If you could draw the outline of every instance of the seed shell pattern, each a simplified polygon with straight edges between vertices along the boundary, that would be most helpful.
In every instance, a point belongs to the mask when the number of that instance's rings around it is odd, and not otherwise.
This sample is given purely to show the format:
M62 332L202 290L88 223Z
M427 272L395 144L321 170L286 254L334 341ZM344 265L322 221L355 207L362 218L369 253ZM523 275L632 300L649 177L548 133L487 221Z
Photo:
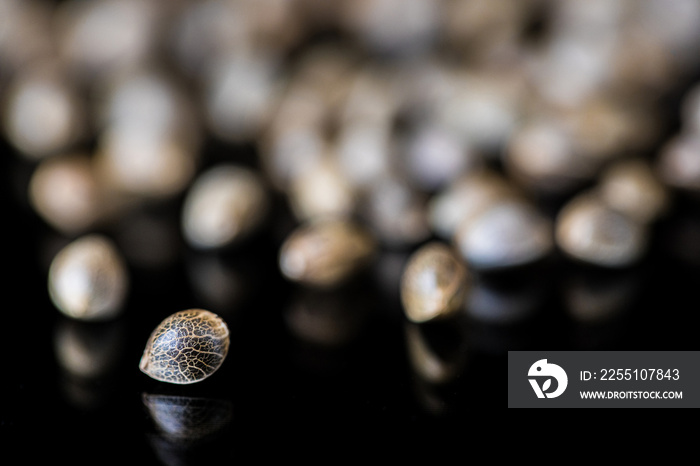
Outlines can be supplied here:
M161 322L150 336L140 363L141 371L159 381L177 384L188 384L198 382L212 375L222 364L228 352L229 344L229 330L224 320L212 312L200 309L189 309L173 314Z

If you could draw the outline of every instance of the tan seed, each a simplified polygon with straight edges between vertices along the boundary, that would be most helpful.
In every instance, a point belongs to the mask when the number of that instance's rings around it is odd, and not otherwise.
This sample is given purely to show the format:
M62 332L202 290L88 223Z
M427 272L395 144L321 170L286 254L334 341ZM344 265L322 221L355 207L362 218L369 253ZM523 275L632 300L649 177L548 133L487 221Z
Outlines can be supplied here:
M644 159L631 159L617 162L606 169L601 178L600 183L601 194L604 201L613 209L628 216L637 221L644 223L649 223L655 221L669 208L670 200L666 187L660 182L652 168Z
M409 320L419 323L450 316L456 313L462 306L468 287L468 274L465 267L449 246L439 242L432 242L423 246L415 252L409 260L403 272L401 283L401 299L405 313Z
M217 315L209 311L201 309L190 309L173 313L158 325L149 338L139 365L141 371L156 380L176 384L189 384L202 381L218 370L227 355L229 347L229 330L225 321Z
M283 244L280 251L279 262L282 273L290 280L313 286L326 287L334 287L346 281L366 266L374 256L376 245L374 238L364 227L350 220L334 219L324 219L301 226L290 235Z
M122 312L122 306L127 294L128 276L126 265L121 254L111 240L98 234L92 234L75 240L66 246L54 257L49 269L48 285L50 297L57 308L65 315L81 320L107 320L115 317Z
M228 164L213 167L201 174L190 188L184 203L182 217L182 227L185 239L191 246L201 249L221 248L232 244L246 237L260 227L267 213L269 200L263 182L256 173L246 168Z
M568 255L584 262L606 267L625 267L639 260L647 248L647 231L644 225L634 221L628 217L611 209L602 201L597 193L588 192L578 195L562 208L556 220L555 236L558 246Z

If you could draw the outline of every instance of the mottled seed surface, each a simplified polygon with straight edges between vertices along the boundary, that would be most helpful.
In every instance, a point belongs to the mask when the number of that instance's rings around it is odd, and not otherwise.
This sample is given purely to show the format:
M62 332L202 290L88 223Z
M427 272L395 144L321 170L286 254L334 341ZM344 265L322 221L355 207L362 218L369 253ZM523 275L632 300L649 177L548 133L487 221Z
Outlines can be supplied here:
M152 378L164 382L176 384L188 384L198 382L212 375L222 364L228 352L229 344L229 330L224 320L212 312L200 309L190 309L175 313L162 321L150 336L140 362L140 370Z

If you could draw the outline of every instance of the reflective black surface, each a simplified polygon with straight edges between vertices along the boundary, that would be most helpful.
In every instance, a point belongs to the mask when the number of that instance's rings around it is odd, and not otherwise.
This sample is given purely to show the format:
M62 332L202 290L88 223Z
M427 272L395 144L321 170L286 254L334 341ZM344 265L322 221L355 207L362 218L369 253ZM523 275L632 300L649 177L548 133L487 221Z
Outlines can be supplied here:
M461 423L478 411L505 408L506 351L519 349L626 350L696 350L696 296L700 273L698 201L678 199L676 210L655 228L653 246L645 261L632 269L609 271L583 266L558 256L534 267L496 276L478 276L464 313L451 321L418 326L405 321L398 298L398 277L409 251L386 251L367 274L339 291L314 291L290 284L280 276L276 260L280 243L290 224L282 204L263 233L242 246L218 253L203 253L184 247L177 227L180 198L139 211L155 244L170 244L159 255L151 248L129 251L124 229L139 222L118 226L107 232L121 244L130 262L131 290L123 317L102 324L82 323L63 317L49 301L45 274L52 254L69 239L54 232L28 208L23 189L32 166L7 149L3 161L3 204L6 215L4 258L7 266L3 331L6 354L0 420L3 431L30 440L49 436L58 441L57 457L76 456L87 461L94 453L106 451L126 461L130 450L167 464L188 464L189 451L218 438L216 430L223 431L216 455L235 458L235 437L225 433L228 428L271 422L301 420L333 426L379 421L407 423ZM231 350L221 369L203 383L177 387L153 381L139 371L138 362L149 334L165 315L190 307L204 307L223 315L231 329ZM190 444L180 439L188 430L165 436L148 398L159 397L161 417L170 398L199 400L195 405L225 406L229 414L213 409L217 424ZM169 415L182 417L181 406Z

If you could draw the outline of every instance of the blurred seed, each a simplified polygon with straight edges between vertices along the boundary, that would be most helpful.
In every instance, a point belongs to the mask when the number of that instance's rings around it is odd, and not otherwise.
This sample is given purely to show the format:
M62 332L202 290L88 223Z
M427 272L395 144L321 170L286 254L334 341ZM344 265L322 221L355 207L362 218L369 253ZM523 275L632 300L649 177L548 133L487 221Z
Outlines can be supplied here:
M495 2L488 0L473 0L466 2L459 0L448 0L442 3L441 19L443 23L442 34L449 47L459 52L464 56L479 63L483 61L487 62L495 57L504 56L512 49L520 47L519 40L529 18L528 11L534 2L525 2L518 0L502 0Z
M606 169L599 180L599 185L602 199L612 208L641 223L650 223L658 219L669 208L670 200L666 188L660 181L649 163L641 159L630 159L617 162Z
M6 137L25 157L35 160L69 149L77 143L84 134L87 126L83 105L75 89L64 78L59 70L50 63L45 66L33 67L18 73L7 91L7 102L3 110L4 116L3 124Z
M659 176L663 182L671 187L687 191L694 192L700 191L700 134L688 133L679 133L668 140L661 148L657 158L657 168Z
M190 96L179 82L163 71L154 67L143 66L135 69L124 70L106 82L99 98L97 112L102 128L113 129L118 128L120 132L141 131L151 134L155 137L172 139L194 149L198 147L202 136L196 107Z
M292 180L288 195L289 201L297 219L301 222L321 217L335 217L348 216L354 213L356 206L356 193L337 164L335 159L328 157L304 171Z
M290 280L307 285L325 288L335 287L347 281L366 267L374 257L376 245L374 238L362 225L351 220L335 219L323 219L299 226L283 243L279 255L279 263L282 273Z
M358 72L359 61L356 53L352 48L336 44L331 44L326 42L308 47L292 66L290 81L288 85L287 93L291 92L296 97L311 97L313 102L318 105L317 110L322 110L322 116L329 118L337 116L347 103L348 96L351 90ZM317 121L325 126L330 121Z
M605 163L625 153L635 153L650 150L656 142L661 133L660 116L651 101L641 98L630 100L612 95L603 95L588 100L579 106L557 114L569 132L576 152L597 170Z
M591 179L595 173L595 166L589 160L577 153L571 134L561 123L542 117L525 123L515 129L508 143L504 156L504 166L507 174L526 189L540 193L567 193Z
M605 204L597 192L584 192L569 201L560 211L556 219L555 234L557 244L566 254L581 261L600 266L613 268L629 266L640 260L646 251L648 239L646 226L612 209Z
M357 188L366 188L382 177L388 175L391 169L393 156L391 130L384 124L372 124L365 121L344 124L340 129L335 144L334 154L343 173L349 182Z
M15 73L51 56L53 52L53 36L51 26L53 4L42 0L1 0L0 5L0 50L0 85L7 78L11 78Z
M204 89L203 104L210 131L215 136L226 142L236 142L254 140L262 133L270 122L272 111L278 88L276 65L271 57L256 56L247 58L242 55L218 57L203 77L203 85Z
M260 227L267 216L270 202L266 187L257 173L247 168L230 164L222 164L210 168L198 176L190 188L184 201L182 213L182 228L185 239L191 246L201 249L223 248L248 237Z
M412 254L403 272L401 283L401 299L406 316L411 321L420 323L452 316L460 310L470 285L467 271L461 260L448 245L438 242L431 242L421 247Z
M182 10L172 23L171 45L175 60L181 70L185 75L199 79L203 70L208 69L217 58L234 52L247 51L251 46L251 39L250 22L246 20L243 9L243 2L234 1L204 0L196 2L186 2Z
M430 328L407 321L404 328L407 355L413 372L422 380L430 384L440 385L450 383L460 376L469 358L469 354L464 333L456 326L445 326L445 328Z
M691 0L649 0L630 7L631 27L639 28L646 36L654 38L661 46L669 59L676 73L686 73L698 64L698 53L700 45L700 4Z
M497 201L513 196L516 192L501 175L489 170L480 170L465 174L456 179L443 190L434 195L428 203L428 219L433 232L444 240L451 240L460 224L475 216L482 211Z
M99 182L96 178L90 158L86 155L77 153L52 157L44 160L38 164L30 179L29 188L29 199L33 208L47 223L60 232L70 235L81 233L92 227L102 218L104 201Z
M95 163L99 174L105 185L115 192L144 199L162 199L171 198L180 193L189 185L196 173L198 160L196 152L177 138L158 134L145 127L136 128L132 127L111 126L99 135L97 151L95 155Z
M48 276L49 295L55 306L65 315L79 320L96 321L113 319L123 312L123 304L127 295L129 280L128 271L121 254L111 240L99 234L91 234L77 239L67 245L56 255L51 263Z
M429 0L362 0L358 1L345 2L340 18L343 22L343 26L353 34L359 42L374 52L403 55L413 55L426 50L432 45L438 36L439 26L439 8L437 4Z
M600 29L597 34L582 34L570 29L556 30L546 36L536 53L530 54L529 73L538 99L551 106L573 108L579 106L603 90L608 70L612 67L611 58L615 42L614 28Z
M554 245L551 222L526 201L518 199L509 199L495 203L471 219L462 222L457 229L453 240L457 248L469 266L479 270L494 270L521 266L539 261L551 253Z
M474 150L488 157L497 157L502 151L510 135L516 128L522 117L524 89L523 73L518 70L517 63L508 67L487 69L476 71L472 68L459 66L449 70L446 91L435 100L433 110L439 125L464 138Z
M431 122L423 122L409 134L403 144L403 165L409 177L420 189L430 192L440 189L465 173L472 171L482 165L482 157L464 138L448 129Z
M56 16L57 40L62 57L66 59L80 81L94 82L116 71L144 63L154 55L158 38L159 29L158 18L162 12L160 2L139 0L100 0L88 2L69 0L61 4Z
M360 210L364 220L384 245L391 248L401 248L410 247L427 239L430 235L430 230L427 218L427 195L419 191L398 175L390 173L388 176L384 176L372 183L363 193Z
M390 126L396 115L400 105L399 93L395 83L395 72L391 66L384 66L380 60L358 63L342 84L347 85L347 93L343 97L337 110L338 126L361 125L370 126L383 130Z
M628 21L625 27L619 28L617 42L611 62L612 79L615 91L630 92L635 95L657 94L671 88L678 77L679 70L674 63L674 58L668 52L658 38L650 35L643 25L634 21Z

